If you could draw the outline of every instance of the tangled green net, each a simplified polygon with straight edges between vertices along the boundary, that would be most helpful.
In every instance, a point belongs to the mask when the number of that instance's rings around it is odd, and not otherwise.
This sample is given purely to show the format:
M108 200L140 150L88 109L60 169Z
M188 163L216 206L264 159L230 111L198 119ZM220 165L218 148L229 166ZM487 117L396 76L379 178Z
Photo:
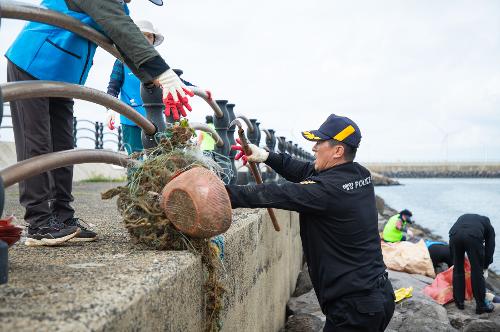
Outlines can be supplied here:
M165 215L160 205L161 199L161 193L166 184L179 174L194 167L204 167L213 171L220 176L222 169L210 158L205 156L190 140L195 131L188 125L187 121L182 121L161 133L158 146L132 155L131 158L136 159L138 164L128 169L128 183L124 186L120 186L102 193L102 199L110 199L118 195L117 206L120 214L133 242L152 248L160 250L189 250L201 256L202 262L205 267L206 279L205 286L205 331L217 331L221 329L220 315L224 290L221 281L221 263L217 249L208 239L193 239L186 236L175 229L170 221Z

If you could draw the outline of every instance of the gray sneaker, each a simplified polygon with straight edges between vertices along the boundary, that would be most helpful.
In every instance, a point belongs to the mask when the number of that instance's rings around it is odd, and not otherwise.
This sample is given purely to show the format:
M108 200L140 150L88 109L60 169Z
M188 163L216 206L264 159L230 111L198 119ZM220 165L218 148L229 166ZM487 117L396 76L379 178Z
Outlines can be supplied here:
M65 225L65 224L60 222L52 215L48 220L46 226L35 228L28 228L28 232L26 242L25 240L25 245L30 246L54 246L59 245L69 240L77 235L80 231L78 227Z
M69 241L73 242L87 242L96 241L97 239L97 233L91 230L89 225L81 219L79 218L72 218L65 221L64 224L71 227L75 226L79 228L80 230L79 234L78 234Z

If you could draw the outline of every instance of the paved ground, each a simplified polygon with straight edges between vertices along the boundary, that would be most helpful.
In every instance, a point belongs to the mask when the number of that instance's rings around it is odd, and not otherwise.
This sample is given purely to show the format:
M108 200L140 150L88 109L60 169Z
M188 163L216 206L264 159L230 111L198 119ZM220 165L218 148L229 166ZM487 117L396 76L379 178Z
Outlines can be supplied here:
M77 216L93 224L100 237L100 241L93 243L69 243L62 247L27 247L20 242L9 250L10 276L9 284L0 286L0 331L67 330L75 331L101 329L105 320L124 305L137 298L158 282L157 278L175 274L175 270L192 263L197 258L186 252L165 252L142 249L132 244L116 210L116 199L109 201L102 201L99 193L117 185L116 183L76 183L73 191ZM18 203L17 187L11 187L6 194L6 204L4 214L13 213L18 216L22 216L22 210Z

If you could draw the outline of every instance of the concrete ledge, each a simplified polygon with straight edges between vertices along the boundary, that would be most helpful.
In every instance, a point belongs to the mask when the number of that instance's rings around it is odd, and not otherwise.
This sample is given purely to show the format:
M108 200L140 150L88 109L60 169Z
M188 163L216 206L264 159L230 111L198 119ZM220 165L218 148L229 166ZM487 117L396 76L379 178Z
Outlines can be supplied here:
M203 288L204 275L200 258L187 252L160 251L148 250L132 245L117 213L114 201L101 201L98 193L112 186L111 184L75 184L75 207L79 216L95 225L101 239L95 243L70 243L64 247L52 248L29 248L19 244L10 249L10 284L0 286L0 326L6 331L142 331L201 331L203 322ZM234 223L225 235L226 246L225 259L226 278L224 282L227 289L223 314L223 331L277 331L284 325L286 302L293 291L302 260L298 218L294 212L276 211L282 232L275 232L265 210L234 210ZM17 187L7 190L6 213L21 213L17 200Z

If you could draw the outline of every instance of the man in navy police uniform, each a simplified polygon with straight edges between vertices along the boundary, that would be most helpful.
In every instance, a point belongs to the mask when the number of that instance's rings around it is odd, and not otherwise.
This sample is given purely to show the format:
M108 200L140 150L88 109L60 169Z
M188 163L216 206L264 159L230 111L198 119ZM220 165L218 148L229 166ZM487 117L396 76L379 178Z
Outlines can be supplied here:
M300 212L300 231L304 253L307 261L312 282L321 307L327 318L324 331L383 331L389 323L395 307L393 288L388 278L381 250L374 190L370 172L364 167L353 161L361 139L361 134L357 125L349 118L331 114L318 130L306 131L302 133L305 139L316 142L313 148L316 159L313 163L294 159L286 153L279 154L251 145L252 154L246 157L249 161L264 162L287 180L283 184L272 183L242 186L230 185L226 186L233 208L276 208Z

